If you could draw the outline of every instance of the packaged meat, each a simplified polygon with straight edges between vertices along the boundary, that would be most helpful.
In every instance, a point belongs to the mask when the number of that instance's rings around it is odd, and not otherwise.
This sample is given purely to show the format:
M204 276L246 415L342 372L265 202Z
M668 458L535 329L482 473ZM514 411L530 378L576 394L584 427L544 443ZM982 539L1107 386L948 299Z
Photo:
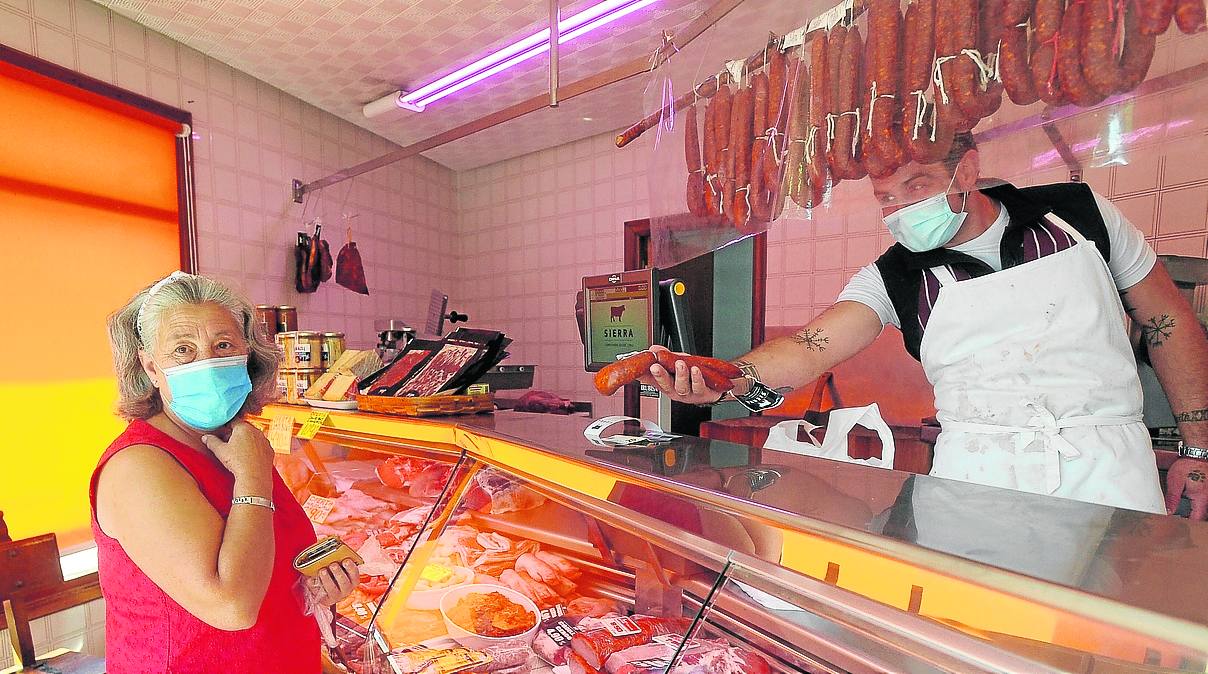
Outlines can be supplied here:
M398 511L398 507L388 502L374 498L357 489L348 489L334 500L334 504L323 523L329 525L334 525L340 522L352 520L357 521L370 525L383 522Z
M480 533L477 529L469 526L456 525L447 527L444 532L440 535L435 556L449 561L452 565L457 566L471 567L483 553L484 549L477 539Z
M375 535L369 538L361 545L354 548L364 561L359 568L362 578L393 578L400 566L387 552L381 542L381 538Z
M481 344L470 342L455 341L450 337L442 344L440 349L411 375L400 387L393 391L392 396L431 396L453 388L459 375L486 353L487 347Z
M519 412L525 412L569 415L575 411L573 402L549 392L536 390L526 393L518 399L513 410Z
M416 477L429 467L436 463L426 459L411 457L394 456L387 459L376 467L375 473L384 486L400 489L406 488Z
M538 607L543 609L552 607L561 601L561 596L552 588L548 585L532 578L522 571L506 570L499 577L500 581L512 589L532 599Z
M535 665L533 652L525 646L495 646L478 649L459 647L444 649L419 648L407 649L390 654L387 659L395 671L401 674L447 674L469 672L500 672L516 668L530 668Z
M575 618L596 618L615 614L619 612L620 607L616 601L609 599L589 597L578 597L571 600L566 606L566 615Z
M692 640L688 642L678 663L670 670L670 674L771 674L770 666L763 657L747 649L731 646L723 640ZM653 639L651 643L627 649L610 656L603 670L608 674L662 674L667 671L682 639L677 635L664 635Z
M528 553L518 558L515 568L519 571L523 571L533 578L542 582L548 583L556 581L558 577L558 572L555 568L539 558L533 553Z
M435 463L422 471L410 484L409 493L412 497L421 498L436 498L442 493L452 474L453 464Z
M441 348L442 342L438 341L415 339L410 342L405 350L392 360L391 363L366 377L361 390L368 395L392 395L394 390L424 363L429 358Z
M593 666L589 663L581 656L574 652L568 654L567 663L571 674L602 674L601 670Z
M355 242L351 239L351 230L349 230L347 242L338 254L336 266L336 279L338 284L360 294L368 295L369 291L360 254Z
M680 662L673 670L674 674L771 674L771 667L763 657L747 649L739 647L729 647L725 648L686 652Z
M602 618L582 618L569 615L567 607L559 605L542 612L543 620L532 645L533 650L546 662L555 666L565 665L571 652L570 643L575 634L581 631L594 629L603 625Z
M572 649L595 669L601 669L610 656L622 650L650 642L654 637L669 634L685 634L690 626L691 621L683 618L661 618L641 615L629 617L608 619L602 627L577 634L572 640Z
M481 534L477 540L483 547L484 551L471 566L476 572L498 577L506 571L514 570L517 559L526 553L534 552L540 547L536 542L527 540L515 542L499 534ZM501 543L506 547L500 547Z
M609 674L653 674L666 672L680 646L683 638L678 635L665 635L655 638L649 643L629 648L611 655L605 663L604 670ZM685 660L688 653L697 654L709 651L728 648L728 643L690 639L685 647ZM682 668L677 666L674 671L680 672Z
M494 331L461 328L448 335L444 340L439 351L412 373L392 394L396 396L429 396L445 393L455 393L476 381L490 368L508 356L504 349L512 342L501 333Z
M465 507L492 514L499 514L531 510L545 503L545 498L528 488L517 480L493 468L488 468L477 473L474 477L475 484L465 498Z

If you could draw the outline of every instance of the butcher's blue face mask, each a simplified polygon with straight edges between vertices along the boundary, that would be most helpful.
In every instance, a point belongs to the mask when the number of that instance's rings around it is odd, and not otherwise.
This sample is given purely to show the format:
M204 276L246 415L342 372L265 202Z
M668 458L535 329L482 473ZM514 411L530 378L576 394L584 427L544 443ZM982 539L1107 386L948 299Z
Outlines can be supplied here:
M252 389L247 363L248 355L234 356L208 359L162 369L171 395L168 407L179 419L193 428L204 431L212 431L231 421L242 407Z
M964 210L967 202L967 193L965 193L960 212L953 212L949 203L948 194L955 180L955 174L953 180L945 191L919 202L906 206L883 218L895 240L912 252L923 252L937 249L948 243L953 239L968 215Z

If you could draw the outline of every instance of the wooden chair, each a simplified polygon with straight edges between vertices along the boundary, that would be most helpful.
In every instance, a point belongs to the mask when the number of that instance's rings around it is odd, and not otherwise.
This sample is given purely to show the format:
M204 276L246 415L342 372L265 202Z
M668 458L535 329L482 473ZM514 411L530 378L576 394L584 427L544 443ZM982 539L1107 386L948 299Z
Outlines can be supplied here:
M13 674L25 672L61 672L65 674L105 674L104 659L60 649L45 655L40 663L35 656L34 645L29 622L41 613L30 608L45 603L48 597L58 596L72 589L63 577L56 537L52 533L14 541L9 539L6 528L0 517L0 601L17 665L0 674Z

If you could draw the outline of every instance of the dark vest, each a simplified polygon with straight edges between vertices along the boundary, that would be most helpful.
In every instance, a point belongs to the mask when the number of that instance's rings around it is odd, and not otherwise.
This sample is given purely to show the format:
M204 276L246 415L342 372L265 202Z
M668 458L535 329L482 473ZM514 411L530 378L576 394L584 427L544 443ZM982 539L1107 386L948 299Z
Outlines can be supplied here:
M1025 254L1024 236L1042 226L1042 217L1051 212L1064 220L1095 245L1106 261L1110 259L1110 242L1107 229L1091 189L1083 183L1062 183L1021 189L1009 184L982 189L982 193L1001 203L1006 210L1009 219L1000 250L1004 270L1031 260L1036 253ZM920 346L924 329L919 319L920 298L930 268L950 265L958 279L982 276L995 272L990 266L968 255L945 248L915 254L899 244L894 244L875 263L881 275L898 316L906 349L916 360L920 359Z

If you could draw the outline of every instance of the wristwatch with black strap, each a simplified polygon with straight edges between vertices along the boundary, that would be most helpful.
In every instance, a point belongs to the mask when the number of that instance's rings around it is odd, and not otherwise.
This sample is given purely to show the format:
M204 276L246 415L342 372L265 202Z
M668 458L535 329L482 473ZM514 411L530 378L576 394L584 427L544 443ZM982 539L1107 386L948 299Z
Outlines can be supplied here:
M742 379L735 389L722 395L715 404L722 402L730 398L740 403L750 411L754 413L762 412L777 407L783 403L785 399L783 394L767 386L756 377L752 367L745 364L739 364L744 374Z
M1180 440L1177 451L1179 456L1182 457L1208 461L1208 448L1197 447L1189 445Z

